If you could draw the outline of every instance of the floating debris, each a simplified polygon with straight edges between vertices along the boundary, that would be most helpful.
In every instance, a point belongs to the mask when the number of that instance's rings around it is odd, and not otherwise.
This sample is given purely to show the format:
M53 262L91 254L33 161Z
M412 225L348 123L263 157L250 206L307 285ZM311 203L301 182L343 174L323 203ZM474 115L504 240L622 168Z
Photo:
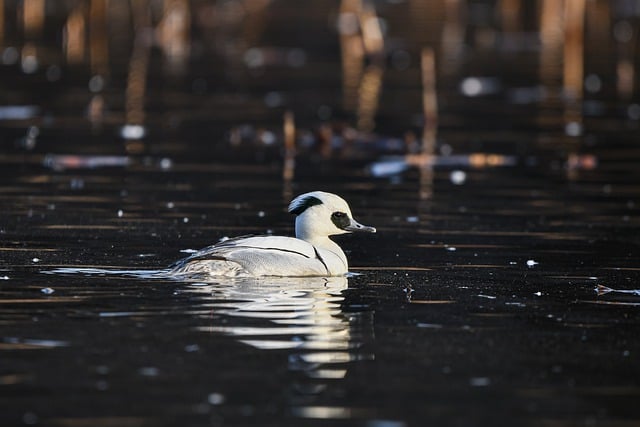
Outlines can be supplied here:
M407 301L411 302L412 296L414 292L414 291L413 287L409 284L403 289L403 291L406 295Z
M407 163L404 159L398 159L394 160L388 159L390 160L383 160L372 164L369 169L371 174L376 177L385 177L390 176L397 175L405 171L409 167Z
M8 337L4 337L1 342L8 344L24 349L30 349L53 348L66 347L70 345L68 341L49 339L36 339L30 338Z
M41 289L41 293L45 294L46 295L50 295L54 293L56 291L53 289L48 287L46 288Z
M378 177L385 177L401 173L412 167L421 168L471 168L478 169L492 167L510 167L518 165L517 157L513 156L487 153L469 153L471 154L447 155L419 154L408 154L404 156L387 156L378 161L371 164L369 168L372 175ZM466 179L466 173L461 170L452 171L451 182L463 184Z
M610 288L606 286L602 285L597 285L595 289L593 290L598 294L596 295L601 296L610 293L620 293L629 294L633 295L640 296L640 289L624 290Z
M505 302L505 305L519 307L526 307L526 304L521 302Z
M127 156L75 155L67 155L49 154L44 157L43 164L46 167L59 171L67 169L93 169L103 167L125 167L129 165L132 160Z
M37 106L29 105L9 105L5 106L0 106L0 120L25 120L30 119L36 117L40 114L40 110Z
M443 325L441 324L429 323L417 323L416 326L420 328L433 329L442 329L443 327Z

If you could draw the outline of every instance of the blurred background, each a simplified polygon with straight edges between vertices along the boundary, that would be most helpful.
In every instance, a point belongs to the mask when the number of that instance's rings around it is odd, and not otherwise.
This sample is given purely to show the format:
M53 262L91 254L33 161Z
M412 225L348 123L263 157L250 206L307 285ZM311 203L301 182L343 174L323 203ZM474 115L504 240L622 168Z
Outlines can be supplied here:
M634 0L471 0L359 0L294 2L273 0L119 0L51 1L43 0L0 1L0 137L6 147L40 151L39 141L50 151L59 151L76 137L84 140L66 151L91 153L106 139L110 142L100 148L101 153L178 155L191 149L208 158L233 153L263 159L270 151L277 159L286 143L297 147L299 156L306 152L325 158L370 155L376 152L445 154L470 151L471 131L493 131L494 150L518 155L518 144L557 144L553 149L578 151L593 118L599 118L595 127L613 125L638 131L640 1ZM288 143L283 125L287 111L293 128ZM595 159L576 157L570 160L588 166Z
M412 426L638 426L640 303L640 0L0 0L0 421L1 425L108 426L218 425L407 427ZM375 235L338 237L355 275L336 281L275 279L189 283L162 277L160 268L226 236L293 233L292 219L285 209L292 196L314 190L334 191L348 200L356 219L379 230Z

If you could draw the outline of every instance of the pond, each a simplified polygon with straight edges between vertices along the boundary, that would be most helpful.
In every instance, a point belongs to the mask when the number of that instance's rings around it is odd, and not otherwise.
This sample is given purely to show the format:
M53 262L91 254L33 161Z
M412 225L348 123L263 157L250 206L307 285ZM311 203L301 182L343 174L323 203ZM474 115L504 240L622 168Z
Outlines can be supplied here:
M562 67L542 72L536 20L523 13L511 33L484 19L516 2L447 2L467 9L467 21L426 19L427 33L416 30L422 21L412 17L424 3L447 15L442 2L375 2L376 8L357 13L377 13L384 28L384 52L366 52L353 96L343 38L349 36L349 2L310 2L308 12L292 10L290 2L264 2L252 9L243 2L173 2L190 12L186 57L180 57L180 37L163 26L171 13L151 1L149 12L94 1L90 14L49 4L40 39L22 35L12 17L20 4L6 5L0 90L0 203L0 420L3 425L99 426L352 425L368 427L526 425L627 426L639 422L640 366L640 168L638 90L616 87L615 57L587 31L585 50L607 56L602 64L586 56L582 73L586 91L575 98L562 91ZM293 216L285 211L292 197L313 190L331 191L347 200L357 221L377 227L377 234L336 236L349 259L351 273L345 277L176 280L158 273L173 262L223 238L249 234L293 235ZM422 44L446 43L453 27L466 31L460 58L437 46L437 128L432 151L417 147L433 116L423 105ZM125 24L110 24L104 53L95 43L74 63L73 47L47 35L74 30L75 18L96 29L102 3L110 16L126 14ZM638 17L611 5L610 21L636 32ZM591 2L585 14L591 20L606 2ZM143 42L151 25L157 31L155 45ZM33 45L37 67L26 59ZM162 27L176 45L162 41ZM638 65L637 48L629 63Z

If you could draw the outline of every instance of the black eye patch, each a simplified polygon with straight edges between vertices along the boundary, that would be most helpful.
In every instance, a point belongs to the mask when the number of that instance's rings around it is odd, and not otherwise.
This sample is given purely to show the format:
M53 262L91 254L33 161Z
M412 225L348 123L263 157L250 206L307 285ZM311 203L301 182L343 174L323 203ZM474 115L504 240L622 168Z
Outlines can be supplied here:
M331 219L335 226L340 229L344 229L348 226L350 225L351 221L349 217L346 213L337 211L339 212L335 212L331 214Z

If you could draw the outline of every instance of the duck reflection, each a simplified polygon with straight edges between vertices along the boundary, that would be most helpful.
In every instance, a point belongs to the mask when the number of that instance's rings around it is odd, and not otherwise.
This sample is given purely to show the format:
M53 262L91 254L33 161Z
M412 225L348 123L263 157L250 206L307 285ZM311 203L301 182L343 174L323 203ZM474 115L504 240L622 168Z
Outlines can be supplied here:
M343 293L348 287L348 280L345 276L328 278L312 277L308 278L277 278L239 279L217 283L199 283L191 285L188 292L199 295L208 309L203 315L210 325L197 327L201 331L223 334L234 337L240 342L261 350L294 350L289 359L290 369L303 371L309 376L316 378L343 378L347 371L344 364L356 360L373 359L373 354L362 351L362 346L367 339L373 336L373 325L371 313L345 313L342 309L345 298Z

